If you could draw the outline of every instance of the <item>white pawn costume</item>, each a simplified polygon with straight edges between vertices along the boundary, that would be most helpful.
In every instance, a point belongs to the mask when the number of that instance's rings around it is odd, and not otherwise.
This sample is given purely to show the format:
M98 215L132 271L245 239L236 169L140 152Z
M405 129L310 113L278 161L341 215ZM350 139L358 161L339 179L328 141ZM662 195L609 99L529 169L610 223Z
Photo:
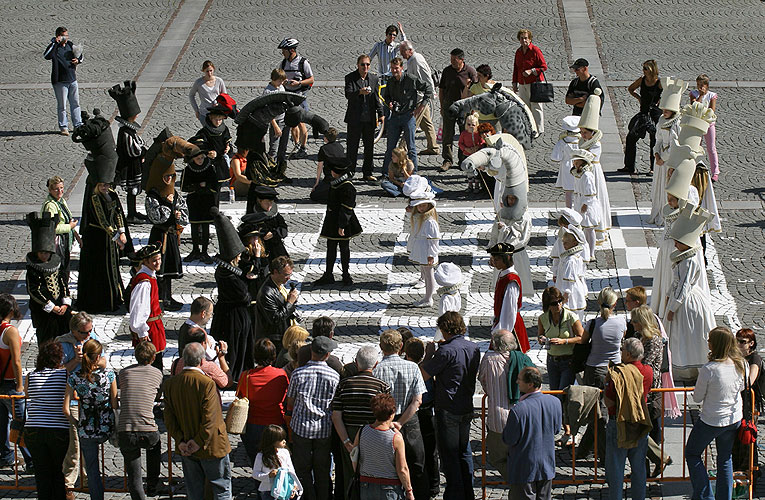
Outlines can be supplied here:
M570 151L578 148L578 144L580 139L579 116L568 116L563 118L562 123L563 132L559 135L559 139L552 150L551 156L551 160L559 163L559 170L557 180L555 186L564 190L566 208L572 208L573 204L573 193L575 180L571 173Z
M509 134L498 134L488 139L492 145L469 156L460 164L464 172L474 175L477 170L486 170L499 181L495 187L494 202L497 215L490 234L489 246L493 246L498 243L508 243L516 249L513 255L514 267L521 280L522 292L523 296L534 296L534 291L528 254L525 248L529 241L532 229L531 216L528 212L528 192L529 188L526 158L523 148L516 138ZM493 282L496 282L498 273L495 273Z
M662 211L666 202L665 190L667 179L667 163L669 159L669 150L672 143L677 139L680 126L680 104L682 97L688 86L686 82L667 77L662 79L661 83L663 90L659 105L660 109L674 112L673 117L668 119L663 116L658 120L654 153L664 163L660 165L656 161L652 178L651 198L652 202L651 212L648 223L663 226L663 216Z
M564 249L560 256L560 262L555 286L564 295L566 307L578 315L579 319L583 321L587 302L587 295L588 291L585 279L586 265L583 256L585 243L582 233L564 227L564 234L570 234L577 244L568 249Z
M588 97L579 121L579 129L586 128L595 132L593 137L586 141L582 136L579 142L579 149L587 150L593 154L592 169L596 181L601 215L596 231L596 243L604 243L608 237L608 232L611 228L611 214L610 201L602 166L600 162L602 148L600 142L603 134L599 127L602 90L596 88L594 93ZM590 250L594 255L594 246Z
M671 254L673 279L667 298L667 314L663 320L669 337L669 347L671 351L674 375L683 380L692 380L696 378L699 368L707 362L708 347L707 343L709 331L716 326L715 320L708 294L704 293L698 282L706 270L699 265L695 255L701 252L699 237L704 226L713 217L710 213L699 207L685 204L673 226L671 235L674 240L690 247L684 251L676 250ZM669 312L674 315L669 322Z
M562 208L555 214L556 220L563 218L568 222L567 226L560 226L550 254L552 276L554 281L558 274L561 253L564 251L563 244L561 238L566 231L566 227L570 231L576 233L577 239L583 243L583 258L585 263L590 261L590 257L589 250L584 233L581 228L582 217L577 211L571 208Z
M435 280L439 287L436 292L440 295L439 312L439 317L448 311L461 312L462 302L460 290L463 280L462 272L458 266L450 262L444 262L439 264L435 272ZM434 339L435 343L445 339L443 336L437 327Z
M581 226L589 249L589 256L590 260L594 259L594 250L596 246L598 230L603 215L601 210L600 195L599 187L594 172L594 155L589 151L582 149L572 150L571 156L572 162L571 172L576 180L573 201L575 210L579 211L582 218ZM577 159L585 162L581 169L574 166Z
M439 225L435 218L429 216L423 219L423 215L412 211L411 233L407 243L407 249L409 253L409 259L420 266L421 277L425 284L425 297L421 300L414 303L414 307L430 307L432 303L432 296L435 291L434 269L438 264L438 258L441 235ZM421 187L411 192L409 206L413 209L423 204L430 204L434 210L436 204L433 189ZM433 258L432 264L428 264L428 256ZM421 179L427 183L423 177Z

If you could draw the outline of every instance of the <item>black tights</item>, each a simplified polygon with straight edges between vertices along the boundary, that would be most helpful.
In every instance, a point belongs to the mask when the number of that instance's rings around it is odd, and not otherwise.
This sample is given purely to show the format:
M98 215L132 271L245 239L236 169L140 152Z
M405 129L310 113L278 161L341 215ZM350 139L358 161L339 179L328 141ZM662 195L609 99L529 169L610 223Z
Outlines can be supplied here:
M192 252L198 253L200 250L200 245L202 253L207 253L210 236L210 230L209 223L191 223L191 232L193 248Z
M337 248L340 247L340 257L343 275L349 274L350 252L349 240L339 240L327 239L327 250L326 259L327 267L326 274L332 274L337 254Z
M127 217L131 218L137 216L137 210L136 205L137 195L131 192L127 192Z
M172 299L172 279L166 277L158 278L158 293L160 301L168 301Z

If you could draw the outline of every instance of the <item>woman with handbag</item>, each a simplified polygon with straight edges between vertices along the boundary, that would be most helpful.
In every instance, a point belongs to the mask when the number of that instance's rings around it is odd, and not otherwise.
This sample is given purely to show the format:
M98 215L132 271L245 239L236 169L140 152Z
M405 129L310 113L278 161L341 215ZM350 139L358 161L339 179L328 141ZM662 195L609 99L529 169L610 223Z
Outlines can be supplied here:
M629 122L625 148L624 167L617 171L625 173L635 173L635 161L637 141L644 138L647 133L650 139L650 168L649 175L653 175L654 163L654 148L656 141L656 125L663 112L657 107L663 90L658 74L658 65L654 59L645 61L642 66L643 75L635 80L628 88L628 92L640 102L640 110ZM641 93L636 93L639 87Z
M531 29L520 29L517 34L517 38L521 46L516 50L514 59L512 83L513 89L529 108L536 123L536 127L539 135L544 134L544 114L542 101L534 102L532 98L532 86L536 83L546 83L544 72L549 68L540 49L532 43L533 35Z
M757 341L753 330L748 328L742 328L735 334L738 346L748 365L748 381L742 395L744 418L751 420L752 410L756 410L760 415L763 411L763 389L765 378L762 374L763 366L763 360L757 352ZM734 471L747 471L749 467L749 447L736 440L733 450L733 463ZM753 453L754 467L758 467L758 452ZM752 401L752 395L750 391L754 391L754 401Z
M104 500L104 487L99 466L99 449L101 444L107 441L116 430L117 388L115 373L111 369L99 367L103 350L102 344L93 338L83 344L81 368L79 372L74 372L69 375L63 406L64 415L77 426L81 450L85 463L91 500ZM76 393L79 398L79 421L74 421L69 405Z
M746 362L736 346L736 339L727 327L716 327L709 332L708 346L709 350L708 356L709 362L700 368L693 395L694 402L702 404L699 418L694 425L686 443L686 461L693 490L691 498L705 500L715 498L719 500L731 498L733 489L732 460L732 450L743 417L741 393L745 386ZM703 456L706 448L714 440L716 444L717 458L716 493L713 494Z
M414 496L406 460L404 440L400 432L394 428L393 421L396 411L395 399L389 394L379 394L370 399L370 407L375 418L375 422L362 428L356 435L351 453L351 458L356 475L346 496L347 500L414 500Z

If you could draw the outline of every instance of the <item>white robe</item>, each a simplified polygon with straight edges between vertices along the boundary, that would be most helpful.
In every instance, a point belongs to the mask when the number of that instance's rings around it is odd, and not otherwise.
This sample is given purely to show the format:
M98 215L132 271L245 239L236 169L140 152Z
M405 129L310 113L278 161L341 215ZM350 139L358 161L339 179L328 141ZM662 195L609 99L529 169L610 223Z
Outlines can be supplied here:
M570 152L578 147L579 136L567 136L557 142L554 147L551 154L551 160L559 163L559 171L555 187L561 188L565 191L573 191L575 179L570 170L572 166L572 162Z
M677 370L697 369L707 363L708 347L707 343L709 331L716 326L715 320L708 294L698 285L706 271L698 263L695 254L701 254L701 248L697 247L685 252L688 256L672 265L673 278L668 295L668 310L674 312L673 321L667 321L665 314L664 321L669 338L673 367Z
M502 306L497 324L492 328L492 332L502 329L512 332L514 331L518 310L517 303L518 305L519 291L516 281L511 281L508 285L505 290ZM503 270L498 273L498 277L502 277L513 272L517 273L515 266L507 269Z
M428 265L428 257L433 257L433 266L438 264L439 243L441 236L439 225L437 221L430 217L420 223L416 216L412 222L412 231L416 231L411 234L407 243L407 248L410 254L409 259L417 264L424 265Z
M438 291L441 295L439 309L439 317L445 313L451 311L461 313L462 302L459 287L456 288L458 290L447 293L441 293L440 288ZM434 342L438 342L444 339L443 335L438 327L436 327L436 331L434 337Z
M667 164L659 166L656 162L652 179L651 197L652 203L651 213L648 222L659 226L663 225L663 219L662 210L666 202ZM672 141L677 139L677 135L679 128L679 120L674 121L672 125L668 128L662 128L663 117L662 117L657 128L656 141L654 151L665 163L669 158L669 149Z
M498 243L508 243L514 246L516 249L523 248L523 250L513 253L513 261L516 272L521 280L522 292L524 296L533 296L534 292L533 283L530 268L530 262L526 248L531 236L532 226L531 216L529 212L526 212L521 221L516 221L508 225L497 216L491 231L489 245L490 247ZM496 273L492 282L496 284L498 277Z
M595 159L593 163L593 173L595 177L598 193L598 202L600 206L600 220L596 229L596 239L597 243L602 243L606 241L608 237L608 232L611 228L611 215L610 200L604 175L602 166L600 160L602 148L599 141L590 147L589 151L595 155Z
M713 185L709 176L709 172L706 170L707 180L707 187L700 203L701 207L713 214L715 216L704 226L703 234L714 232L721 232L721 225L718 213L718 209L715 195Z
M587 304L587 295L588 291L585 279L586 265L583 256L584 250L582 245L577 245L572 248L564 251L561 255L559 268L555 287L559 289L564 296L568 295L567 299L565 303L566 308L578 315L580 321L584 321L584 315Z
M602 217L599 188L596 182L596 177L592 171L584 171L580 178L575 178L576 182L573 199L573 209L579 212L582 216L582 221L581 225L583 229L593 229L598 230ZM585 211L581 213L581 209L585 204L587 207Z

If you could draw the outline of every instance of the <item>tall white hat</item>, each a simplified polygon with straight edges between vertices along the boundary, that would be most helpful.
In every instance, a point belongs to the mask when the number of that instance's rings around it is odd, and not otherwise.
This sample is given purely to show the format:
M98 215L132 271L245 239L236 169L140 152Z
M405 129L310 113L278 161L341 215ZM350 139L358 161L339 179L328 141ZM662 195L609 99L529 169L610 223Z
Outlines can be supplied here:
M586 101L578 124L579 128L586 128L592 130L599 130L599 124L601 104L601 99L602 90L599 88L595 88L593 94L589 95Z
M672 225L670 232L671 238L690 247L697 246L700 234L702 233L705 226L714 216L713 214L699 206L695 206L689 203L683 206L678 217Z
M679 112L682 97L688 87L688 83L681 79L674 79L670 77L661 78L662 93L658 108L663 110L667 110L675 112Z

